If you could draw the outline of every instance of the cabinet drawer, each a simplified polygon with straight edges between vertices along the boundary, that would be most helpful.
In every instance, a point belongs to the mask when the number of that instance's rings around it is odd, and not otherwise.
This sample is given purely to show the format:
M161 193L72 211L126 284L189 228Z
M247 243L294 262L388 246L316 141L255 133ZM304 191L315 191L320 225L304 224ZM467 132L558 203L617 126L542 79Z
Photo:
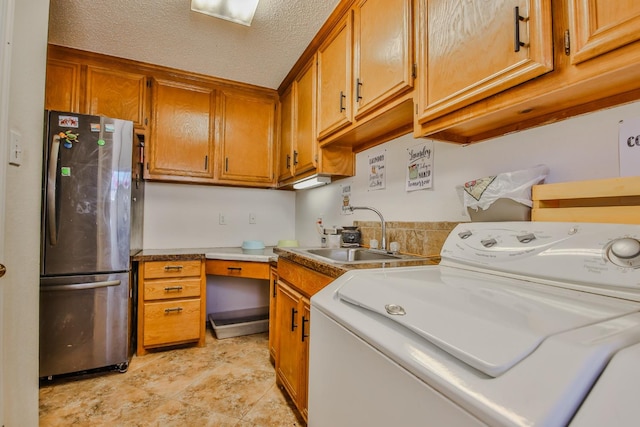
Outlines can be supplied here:
M197 278L188 278L177 280L161 280L145 281L144 286L144 297L145 301L151 300L170 299L192 297L196 297L200 296L201 290L201 281L199 277Z
M269 280L270 268L269 263L245 261L212 260L206 260L206 274L211 275L221 275L226 276L247 278L264 279Z
M143 342L144 346L151 346L199 340L201 327L200 322L200 298L187 300L177 300L162 302L152 302L144 304L144 325Z
M181 277L196 276L200 276L201 264L201 260L190 260L186 261L152 261L144 263L144 279L159 278Z

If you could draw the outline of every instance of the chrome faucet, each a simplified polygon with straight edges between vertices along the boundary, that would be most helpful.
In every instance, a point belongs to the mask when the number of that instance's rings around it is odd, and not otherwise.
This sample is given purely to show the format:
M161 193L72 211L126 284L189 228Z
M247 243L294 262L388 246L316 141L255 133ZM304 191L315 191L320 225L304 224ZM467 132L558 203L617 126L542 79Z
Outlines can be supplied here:
M386 240L386 226L385 221L382 215L379 211L375 209L370 207L358 206L349 206L348 209L352 212L355 210L369 210L375 212L379 217L381 221L381 235L382 233L381 244L382 250L386 252L387 251Z

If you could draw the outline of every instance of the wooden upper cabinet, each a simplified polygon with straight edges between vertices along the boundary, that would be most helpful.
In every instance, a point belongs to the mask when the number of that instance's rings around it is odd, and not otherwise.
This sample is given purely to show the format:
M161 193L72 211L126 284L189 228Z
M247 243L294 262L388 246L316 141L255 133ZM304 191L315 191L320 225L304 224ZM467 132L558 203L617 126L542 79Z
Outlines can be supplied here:
M110 69L88 65L87 70L85 105L85 110L88 114L104 116L132 121L137 128L145 128L147 124L147 79L145 75L114 69Z
M354 70L353 74L354 100L354 115L356 119L398 94L413 88L413 25L412 0L360 0L354 10Z
M352 109L351 105L352 93L352 14L350 10L332 32L324 41L319 48L317 54L318 77L317 90L317 125L318 137L322 138L352 123Z
M219 122L217 139L217 180L255 186L272 186L274 182L274 161L276 136L277 98L274 91L273 96L256 93L227 90L221 90L219 102Z
M151 139L148 145L147 164L144 178L178 181L208 182L213 180L214 126L216 91L210 87L198 86L172 81L158 80L154 79L152 87L152 112Z
M422 123L528 81L553 69L552 13L550 0L496 0L483 2L438 0L420 0L418 21L422 32L418 49L419 91L419 122Z
M316 60L314 56L301 71L281 97L282 119L280 154L280 161L278 182L282 182L287 180L315 170L317 166L316 158L317 154L317 140L315 128L316 118Z
M45 103L45 109L80 113L79 105L81 65L79 63L55 59L47 59L46 78Z
M292 161L294 129L293 126L294 121L293 100L293 85L290 85L280 98L281 112L280 146L278 160L278 182L285 181L293 177L293 168Z
M314 58L298 76L294 83L295 88L294 107L294 141L293 164L296 175L315 169L317 165L315 159L317 148L317 140L315 127L316 117L316 64Z
M613 50L630 43L640 40L640 3L636 0L569 0L569 8L571 31L571 64L577 64Z

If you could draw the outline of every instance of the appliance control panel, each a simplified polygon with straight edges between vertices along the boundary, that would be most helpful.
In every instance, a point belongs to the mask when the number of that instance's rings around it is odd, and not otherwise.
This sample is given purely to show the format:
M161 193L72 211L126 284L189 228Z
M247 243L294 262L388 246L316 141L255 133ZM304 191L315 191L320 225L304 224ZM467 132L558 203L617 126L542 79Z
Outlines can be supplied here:
M630 289L640 292L640 225L587 223L523 222L477 222L459 224L450 234L441 251L442 265L451 265L513 275L526 276L550 280L585 284L591 286Z

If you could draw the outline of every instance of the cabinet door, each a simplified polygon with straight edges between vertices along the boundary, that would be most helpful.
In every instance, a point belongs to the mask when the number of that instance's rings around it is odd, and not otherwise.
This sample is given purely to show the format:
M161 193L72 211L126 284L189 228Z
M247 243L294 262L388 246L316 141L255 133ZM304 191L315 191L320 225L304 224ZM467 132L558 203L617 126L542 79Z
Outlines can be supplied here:
M272 363L275 363L277 356L277 345L276 322L277 293L277 286L278 276L277 269L272 267L270 270L270 293L269 316L269 350Z
M169 81L154 80L152 91L152 119L151 138L146 173L145 177L182 181L197 180L213 180L212 160L214 151L213 137L214 131L215 91L210 88L193 86Z
M292 158L293 148L293 137L294 131L293 126L294 120L293 103L293 85L291 85L281 97L281 122L280 145L278 161L278 182L285 181L293 176Z
M315 100L316 92L316 62L314 57L303 70L294 82L295 90L295 125L293 163L296 175L313 170L316 166L315 158L317 149L317 141L315 128L316 108Z
M413 49L412 0L360 0L355 9L354 22L354 103L354 114L356 119L398 94L412 88Z
M80 64L62 60L50 59L47 61L46 74L45 109L80 113L79 106L80 76Z
M310 303L308 299L302 297L301 305L302 309L301 326L302 330L301 331L301 358L302 362L301 371L301 383L298 408L299 407L304 419L308 420L308 381L309 359L309 342L310 338L309 334L310 328Z
M420 124L427 121L532 79L553 69L551 0L500 0L477 2L452 2L448 0L420 0L419 20L422 32L419 49L419 66L420 80L419 98ZM516 18L516 6L522 19Z
M340 22L334 30L320 47L317 54L318 68L318 79L317 102L318 113L317 117L318 137L323 138L351 123L352 119L351 95L352 43L352 13L348 12L346 17Z
M301 348L300 333L301 329L300 324L300 307L299 303L302 298L300 294L292 289L279 280L277 290L278 298L276 318L278 334L278 341L276 365L277 374L293 400L297 402L299 398L300 390Z
M571 23L571 63L576 64L603 54L640 39L640 3L636 0L620 0L614 1L606 0L569 0Z
M92 66L88 66L85 104L85 108L88 114L104 116L132 121L135 127L142 128L146 127L146 102L147 76L118 70L113 70Z
M274 145L276 130L276 116L277 106L275 98L238 92L224 91L220 97L220 122L218 139L219 149L218 179L222 181L231 181L251 183L261 183L271 185L274 181Z

